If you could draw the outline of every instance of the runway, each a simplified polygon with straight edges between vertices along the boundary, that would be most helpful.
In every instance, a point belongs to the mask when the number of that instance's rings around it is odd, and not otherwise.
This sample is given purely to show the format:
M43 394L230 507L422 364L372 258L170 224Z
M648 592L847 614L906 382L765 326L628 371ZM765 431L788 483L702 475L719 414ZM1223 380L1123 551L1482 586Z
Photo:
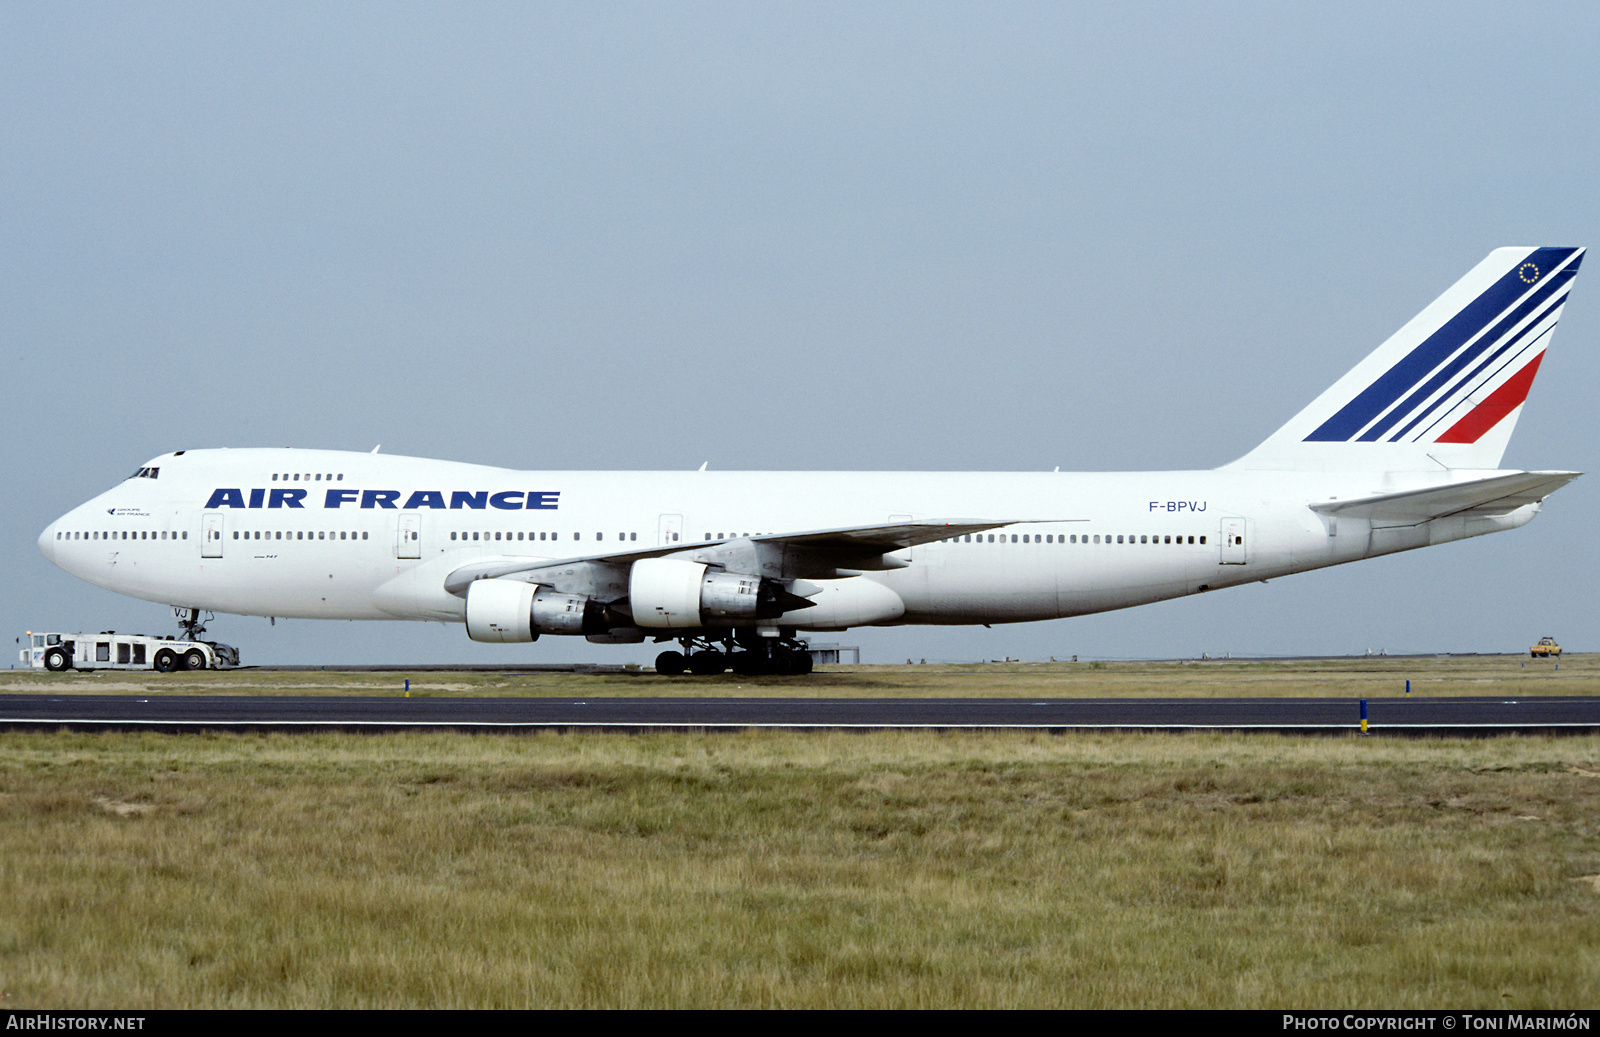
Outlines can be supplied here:
M161 731L391 732L441 729L466 733L598 730L625 732L773 729L812 730L1032 730L1056 732L1115 730L1162 732L1213 731L1294 734L1340 734L1360 731L1361 701L1347 698L1097 699L568 698L290 697L103 695L94 696L0 695L0 730ZM1371 698L1367 703L1369 733L1396 736L1485 736L1511 734L1600 734L1600 697L1472 698Z

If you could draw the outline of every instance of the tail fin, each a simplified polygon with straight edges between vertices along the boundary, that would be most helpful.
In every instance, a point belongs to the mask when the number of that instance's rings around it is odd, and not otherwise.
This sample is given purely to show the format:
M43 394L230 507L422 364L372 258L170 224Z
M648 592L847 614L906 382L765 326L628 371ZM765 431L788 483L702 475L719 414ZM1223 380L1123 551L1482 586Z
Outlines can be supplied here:
M1290 421L1249 454L1225 467L1232 469L1388 471L1497 468L1585 252L1580 248L1498 248Z

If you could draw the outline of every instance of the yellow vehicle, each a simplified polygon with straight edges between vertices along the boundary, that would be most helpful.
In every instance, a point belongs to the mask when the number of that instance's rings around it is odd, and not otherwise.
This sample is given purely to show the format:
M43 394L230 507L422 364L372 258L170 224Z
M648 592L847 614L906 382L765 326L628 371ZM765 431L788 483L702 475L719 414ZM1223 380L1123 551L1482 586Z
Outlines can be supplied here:
M1562 650L1552 637L1542 637L1538 643L1530 647L1530 656L1534 658L1560 657Z

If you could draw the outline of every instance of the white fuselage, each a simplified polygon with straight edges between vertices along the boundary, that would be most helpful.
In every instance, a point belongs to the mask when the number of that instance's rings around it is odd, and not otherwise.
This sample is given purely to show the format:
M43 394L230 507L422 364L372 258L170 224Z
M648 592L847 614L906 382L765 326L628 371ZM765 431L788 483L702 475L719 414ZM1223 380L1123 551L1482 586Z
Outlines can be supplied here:
M1309 504L1423 487L1430 477L1418 474L1225 470L1130 473L636 472L528 472L398 456L311 450L192 450L154 460L157 478L132 478L56 520L40 537L40 548L53 563L88 582L134 597L217 612L280 617L462 621L465 600L444 590L445 576L471 563L583 557L608 551L680 543L687 552L708 540L913 520L1007 520L1003 528L915 546L895 554L905 567L860 574L897 594L904 613L875 623L983 624L1040 620L1116 609L1520 526L1539 509L1535 503L1498 516L1452 517L1378 529L1358 518L1329 519ZM808 629L803 611L785 624Z

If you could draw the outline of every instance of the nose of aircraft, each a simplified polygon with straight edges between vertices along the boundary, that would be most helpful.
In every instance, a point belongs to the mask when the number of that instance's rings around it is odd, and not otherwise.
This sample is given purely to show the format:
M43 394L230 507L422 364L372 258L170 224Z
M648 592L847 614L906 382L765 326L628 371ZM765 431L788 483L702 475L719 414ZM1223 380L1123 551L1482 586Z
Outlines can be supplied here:
M40 535L37 542L39 549L46 559L55 562L55 540L56 530L59 523L51 523Z

